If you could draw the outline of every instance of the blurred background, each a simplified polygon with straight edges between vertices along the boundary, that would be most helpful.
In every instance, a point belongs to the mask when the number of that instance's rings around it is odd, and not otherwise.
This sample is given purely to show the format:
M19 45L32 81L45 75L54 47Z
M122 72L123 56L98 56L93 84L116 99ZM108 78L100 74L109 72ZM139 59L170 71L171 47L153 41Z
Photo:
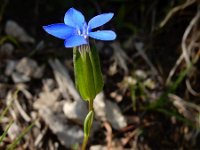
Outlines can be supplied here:
M0 149L35 150L58 150L79 149L83 138L83 121L87 113L87 104L81 98L75 88L74 82L72 49L65 49L63 41L48 35L41 26L56 23L62 23L65 13L69 8L73 7L82 12L87 21L98 14L111 12L115 14L112 20L101 28L104 29L113 29L117 34L117 39L113 42L106 42L96 41L96 45L100 58L103 77L105 82L104 89L96 98L94 103L95 111L95 120L87 149L94 150L114 149L119 150L125 149L142 150L160 150L164 149L197 150L200 146L200 136L199 132L200 124L200 63L199 59L200 53L200 4L198 0L121 0L23 0L0 0L0 135L7 133L2 141L0 137Z

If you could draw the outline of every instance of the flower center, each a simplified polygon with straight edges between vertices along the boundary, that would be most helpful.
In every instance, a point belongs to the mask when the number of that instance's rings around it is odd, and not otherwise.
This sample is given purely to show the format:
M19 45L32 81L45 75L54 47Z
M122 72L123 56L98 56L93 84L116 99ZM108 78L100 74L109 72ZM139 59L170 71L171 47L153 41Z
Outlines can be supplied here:
M77 27L77 31L78 35L83 36L86 40L88 37L88 31L87 30L88 28L86 23L84 23L83 27L81 29Z

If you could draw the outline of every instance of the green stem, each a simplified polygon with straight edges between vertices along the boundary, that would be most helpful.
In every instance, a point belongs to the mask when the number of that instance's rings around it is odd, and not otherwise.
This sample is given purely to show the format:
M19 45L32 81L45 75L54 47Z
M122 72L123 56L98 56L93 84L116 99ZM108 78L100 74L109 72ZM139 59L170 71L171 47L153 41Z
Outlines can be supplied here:
M84 134L84 138L82 146L82 150L85 150L86 148L89 136L85 136Z
M93 105L93 100L89 100L89 111L93 111L94 110Z
M88 141L90 135L88 135L84 134L84 137L82 146L82 150L85 150L87 145ZM93 100L89 100L89 112L92 111L94 111L93 104ZM91 126L92 126L92 125L91 124Z

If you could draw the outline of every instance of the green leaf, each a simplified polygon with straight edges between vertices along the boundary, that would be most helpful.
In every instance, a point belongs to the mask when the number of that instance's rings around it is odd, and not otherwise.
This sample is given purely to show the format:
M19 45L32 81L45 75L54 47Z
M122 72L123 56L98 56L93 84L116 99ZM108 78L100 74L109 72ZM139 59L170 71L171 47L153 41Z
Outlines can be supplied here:
M100 91L102 90L103 86L103 81L100 66L98 54L96 51L96 49L90 49L89 45L85 46L75 47L73 51L74 55L73 56L74 66L74 70L76 86L79 91L80 94L84 100L93 100Z
M94 114L93 110L92 112L91 110L87 115L84 121L84 136L88 137L90 134L91 127L93 122Z
M13 120L11 120L7 126L4 132L3 133L0 137L0 144L1 144L5 137L8 131L13 123Z
M1 111L0 118L0 122L1 122L3 118L6 114L11 106L13 102L17 97L19 90L16 90L12 96L12 99L5 109L4 109L2 113Z
M14 150L15 148L21 140L28 132L35 124L35 120L34 122L30 124L27 128L25 128L19 136L5 149L7 150Z

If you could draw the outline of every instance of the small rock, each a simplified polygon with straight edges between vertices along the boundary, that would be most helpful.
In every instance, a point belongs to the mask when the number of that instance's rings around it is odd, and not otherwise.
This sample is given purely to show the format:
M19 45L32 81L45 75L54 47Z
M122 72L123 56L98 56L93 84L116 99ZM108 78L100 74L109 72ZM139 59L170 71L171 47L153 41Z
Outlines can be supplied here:
M26 57L22 59L17 63L16 70L16 71L25 75L28 76L32 77L37 69L38 67L37 62L29 58Z
M101 94L98 94L94 101L94 104L95 116L101 120L101 121L105 121L107 120L111 123L112 127L118 130L127 126L127 122L125 118L122 114L120 110L120 109L116 103L112 102L109 100L105 100L104 94L103 93L99 93Z
M22 27L21 27L15 22L11 20L10 20L6 22L5 29L6 34L12 36L17 39L21 42L23 42L34 43L35 41L32 37L27 34Z
M125 118L122 114L117 104L108 100L104 101L106 102L106 115L109 122L111 123L112 127L118 130L127 126L127 122Z
M101 93L99 93L96 97L94 101L94 103L95 117L99 120L104 121L108 120L106 118L106 105L104 99L104 95L102 91Z
M35 109L38 109L40 115L43 119L47 125L58 138L59 142L67 148L71 148L74 144L78 143L79 145L82 141L83 137L83 131L81 127L68 121L62 110L63 106L63 101L59 101L61 97L61 93L59 89L60 88L55 88L55 83L52 79L48 79L43 81L43 91L39 94L39 98L35 101L33 105Z
M63 108L64 113L68 119L70 119L81 124L82 124L85 118L85 117L87 114L88 108L87 110L86 103L83 101L78 101L70 102L66 101Z
M16 64L16 61L10 60L8 60L6 65L5 74L8 76L10 76L13 72L15 68Z
M52 109L52 110L56 110L59 106L59 102L57 102L60 96L60 91L57 89L56 89L52 91L44 91L39 94L39 96L38 100L36 100L34 104L34 108L38 109L42 109L44 107L48 107Z
M81 127L71 123L69 125L68 123L64 115L65 114L60 113L56 113L52 111L52 110L47 107L43 107L45 108L39 110L39 113L42 117L46 123L55 135L57 135L57 136L59 140L62 144L63 145L67 148L71 148L73 145L78 143L79 144L81 143L84 135L83 131Z
M16 83L21 83L30 81L30 78L27 76L23 74L17 72L13 72L11 76L13 81Z
M139 79L143 79L147 78L147 76L146 72L145 72L142 70L137 70L134 72L137 78L138 77Z

